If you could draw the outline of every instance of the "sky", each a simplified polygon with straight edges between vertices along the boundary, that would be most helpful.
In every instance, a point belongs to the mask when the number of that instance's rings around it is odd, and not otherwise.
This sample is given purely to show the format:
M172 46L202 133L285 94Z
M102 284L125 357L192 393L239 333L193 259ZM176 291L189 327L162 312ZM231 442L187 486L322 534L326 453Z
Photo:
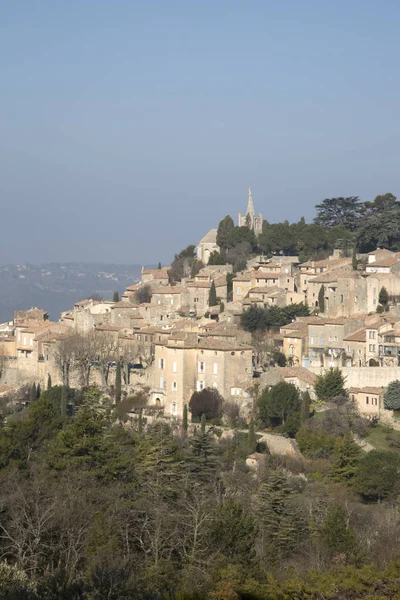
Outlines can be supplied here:
M0 0L0 206L1 210L0 263L70 261L142 264L169 263L175 252L198 241L228 213L237 219L237 212L246 210L248 186L252 186L255 208L270 222L314 218L316 204L327 197L358 195L364 201L386 192L400 193L400 118L399 37L400 3L396 1L246 0Z

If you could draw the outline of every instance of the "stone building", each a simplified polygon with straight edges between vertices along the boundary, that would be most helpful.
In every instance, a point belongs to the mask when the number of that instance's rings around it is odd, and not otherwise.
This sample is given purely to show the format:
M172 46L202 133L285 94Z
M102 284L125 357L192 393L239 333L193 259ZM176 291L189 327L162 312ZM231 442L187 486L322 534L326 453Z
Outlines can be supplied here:
M203 262L204 265L208 264L209 259L212 252L220 252L220 248L217 243L217 229L211 229L200 241L197 247L197 259Z
M384 389L380 387L373 387L368 387L359 388L351 387L349 391L350 397L355 403L360 414L365 417L377 417L379 418L384 410L383 397L384 393ZM393 411L385 411L390 415Z
M247 390L252 381L252 347L235 341L228 340L200 338L194 333L177 333L172 335L165 341L155 341L155 355L151 393L152 403L164 407L166 416L182 417L184 404L188 404L194 391L199 391L208 387L217 389L226 400L240 401L248 397Z
M252 190L249 186L248 195L248 203L246 212L243 216L240 212L238 218L238 226L241 227L247 226L254 231L255 234L258 235L262 233L263 218L261 212L257 217L255 214L252 196Z

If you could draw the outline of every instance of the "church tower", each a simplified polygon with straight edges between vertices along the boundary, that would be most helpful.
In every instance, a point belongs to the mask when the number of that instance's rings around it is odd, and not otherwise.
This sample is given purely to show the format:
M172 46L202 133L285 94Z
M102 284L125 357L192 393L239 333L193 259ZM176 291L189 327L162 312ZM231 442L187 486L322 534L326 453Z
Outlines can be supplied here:
M241 227L246 226L250 227L254 231L257 236L262 232L262 228L263 218L261 212L257 217L255 214L252 196L252 189L253 188L249 187L248 194L248 202L247 209L245 215L239 213L238 218L238 226Z

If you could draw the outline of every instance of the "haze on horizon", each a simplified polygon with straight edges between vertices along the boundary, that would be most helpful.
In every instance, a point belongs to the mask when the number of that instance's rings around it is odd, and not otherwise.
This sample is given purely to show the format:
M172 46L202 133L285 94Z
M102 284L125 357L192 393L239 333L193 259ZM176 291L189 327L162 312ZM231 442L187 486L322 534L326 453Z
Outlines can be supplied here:
M271 222L314 218L314 205L326 197L358 194L364 201L386 192L400 193L399 150L399 4L391 0L381 3L362 1L326 3L315 0L278 2L223 0L197 3L177 0L66 2L22 0L0 3L0 64L2 72L0 158L0 195L3 223L0 245L0 263L70 261L129 263L166 263L185 245L196 242L228 213L234 217L247 206L247 186L252 185L255 209Z

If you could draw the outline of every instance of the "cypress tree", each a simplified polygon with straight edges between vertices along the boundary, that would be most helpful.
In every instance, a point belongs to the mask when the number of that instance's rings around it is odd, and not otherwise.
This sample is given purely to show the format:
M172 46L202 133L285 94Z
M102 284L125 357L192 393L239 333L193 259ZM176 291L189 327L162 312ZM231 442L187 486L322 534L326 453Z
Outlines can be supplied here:
M62 417L66 417L67 413L67 407L68 395L67 388L66 386L62 386L61 395L60 411Z
M257 441L255 433L254 420L252 416L249 423L248 438L247 442L248 448L248 453L250 454L256 451L257 445Z
M388 311L389 297L388 290L384 287L382 287L379 293L379 300L378 298L379 303L383 308L384 311Z
M161 262L158 262L158 264L157 269L159 270L163 269L162 268Z
M113 295L113 302L119 302L120 300L120 299L118 291L115 291Z
M41 389L40 382L37 386L36 391L36 399L40 398L41 394Z
M310 411L311 399L308 391L307 391L302 394L301 408L301 423L305 423L309 418L310 414Z
M121 364L119 360L118 359L116 367L115 384L115 396L116 404L119 404L121 400Z
M325 289L323 285L321 285L318 296L318 300L319 312L324 313L325 309Z
M188 429L188 411L187 404L184 404L183 411L183 420L182 425L184 433L186 436Z
M30 400L33 401L36 399L36 385L37 384L33 383L31 389Z
M52 386L52 381L50 373L48 373L47 385L47 389L50 390Z
M351 435L347 434L341 439L337 443L334 450L334 457L330 471L330 478L336 482L344 482L349 483L353 478L356 472L361 455L361 451L358 445L354 441Z
M206 418L204 412L201 417L201 434L205 434L206 430Z
M216 306L217 304L217 298L216 289L214 281L212 281L209 294L209 299L208 303L210 307L212 306Z

